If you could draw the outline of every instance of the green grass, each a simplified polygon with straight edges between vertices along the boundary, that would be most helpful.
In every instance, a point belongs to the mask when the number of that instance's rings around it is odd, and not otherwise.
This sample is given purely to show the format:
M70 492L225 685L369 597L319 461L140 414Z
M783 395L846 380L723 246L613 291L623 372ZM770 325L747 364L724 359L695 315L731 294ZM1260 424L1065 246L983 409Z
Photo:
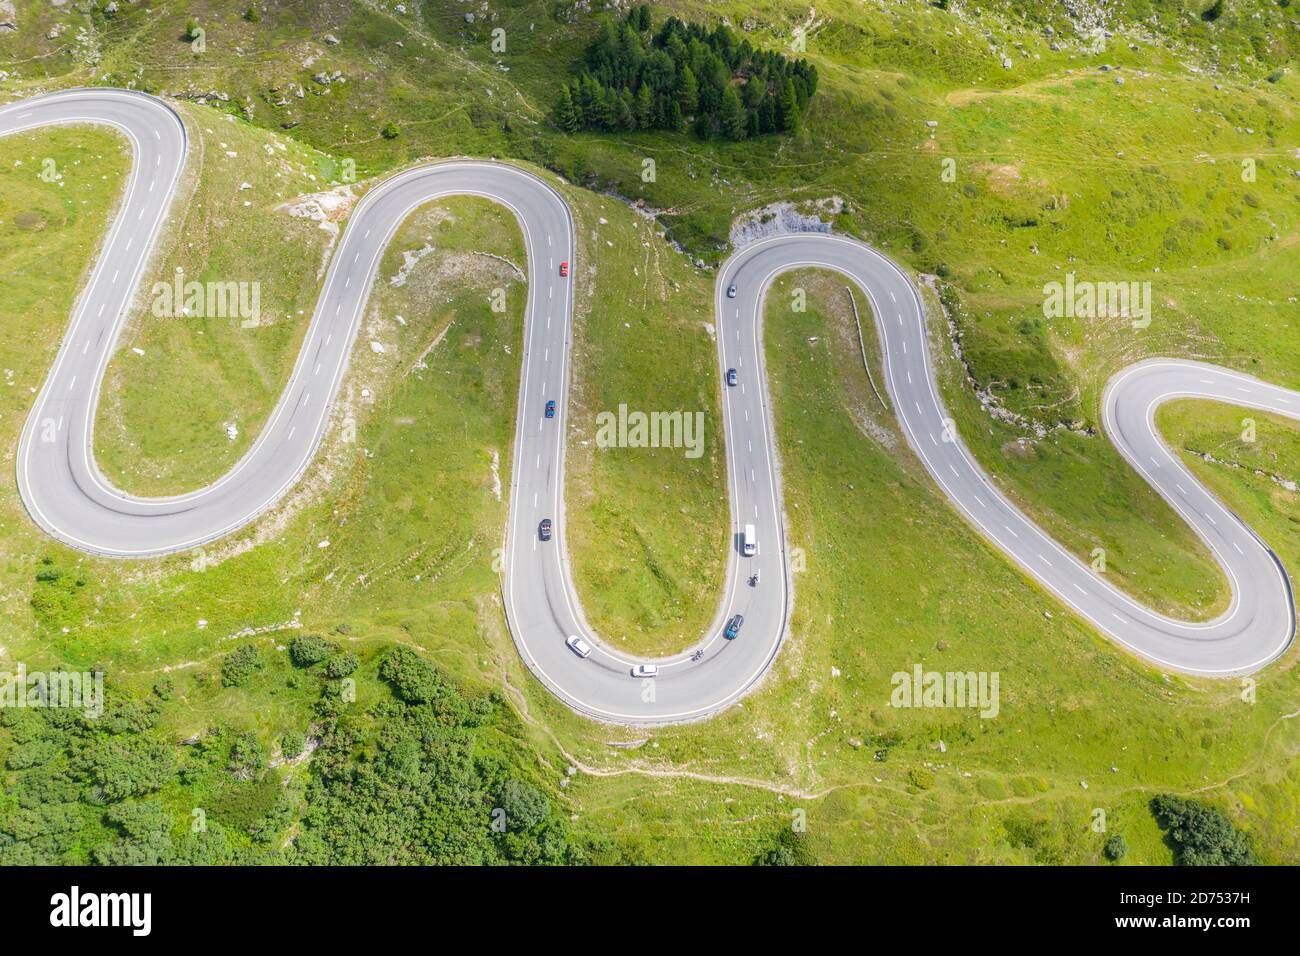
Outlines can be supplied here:
M775 403L791 545L805 549L809 571L797 576L792 637L765 684L739 707L703 725L639 734L649 742L631 751L615 751L595 738L568 748L612 776L580 779L575 794L587 827L619 832L635 852L657 862L733 862L753 859L802 808L815 856L826 862L913 863L1099 863L1106 835L1121 832L1131 846L1125 864L1168 864L1172 858L1145 805L1157 793L1175 790L1212 801L1247 829L1265 861L1295 859L1295 723L1296 675L1288 662L1258 675L1256 703L1243 702L1240 684L1163 676L1100 638L1012 568L942 501L869 386L841 280L801 272L782 278L767 300L766 347ZM1001 676L1001 711L993 720L954 710L902 710L890 707L891 675L919 663L936 670L997 670ZM1249 507L1233 473L1217 490L1294 563L1295 522ZM1291 435L1275 464L1283 474L1300 466L1300 446ZM809 311L791 313L789 289L797 285L809 291ZM881 373L872 325L865 324L866 347L877 379ZM1240 430L1236 414L1206 431ZM1104 812L1106 833L1093 830L1097 810ZM1204 410L1193 409L1187 418L1204 422Z
M1260 674L1257 703L1242 703L1237 684L1161 677L1072 619L962 523L938 495L866 385L838 283L799 276L815 293L808 313L769 315L767 338L792 542L809 560L797 581L793 636L764 685L740 706L703 725L643 733L595 726L572 715L527 678L502 623L492 559L505 511L492 492L492 452L506 481L518 369L518 284L507 319L487 311L485 283L376 300L375 335L393 347L377 358L363 347L343 399L357 421L356 442L331 441L299 492L273 520L212 550L201 572L185 558L125 565L86 559L36 535L11 492L0 505L3 644L10 659L106 660L119 679L145 689L169 666L179 692L163 719L181 738L218 719L246 723L268 736L302 724L307 703L268 672L246 688L220 690L212 681L231 634L297 620L371 656L381 643L411 642L471 686L505 688L541 766L582 765L567 791L580 829L608 833L645 860L747 862L803 807L817 857L828 861L1097 862L1104 836L1087 829L1097 807L1130 843L1129 863L1170 861L1144 802L1162 790L1197 793L1232 813L1270 863L1297 860L1294 654ZM1013 410L1042 421L1095 423L1100 389L1114 369L1149 354L1195 355L1296 385L1294 254L1297 216L1295 75L1264 81L1293 54L1297 34L1270 3L1243 3L1212 27L1189 5L1119 5L1116 41L1103 51L1051 50L1038 25L1066 32L1061 10L1019 3L952 16L918 2L877 10L832 0L808 43L824 84L802 136L753 144L700 143L689 136L558 135L543 122L563 64L577 56L596 18L564 22L539 2L498 7L511 44L499 70L478 26L440 8L402 17L355 7L271 3L262 25L246 25L225 4L190 5L209 29L209 53L197 55L178 39L187 12L126 7L118 17L41 9L41 28L0 39L5 92L94 80L169 91L222 91L255 131L195 109L220 141L278 130L325 184L349 157L369 176L425 155L501 155L531 160L662 209L660 223L695 256L718 260L732 215L777 199L844 198L837 228L872 240L912 269L945 272L961 300L963 344L976 379ZM679 456L596 453L571 436L568 534L584 603L600 632L649 651L681 646L714 608L725 516L718 445L694 466ZM617 202L573 191L582 228L578 288L593 290L581 323L573 423L620 402L714 410L708 285ZM1100 438L997 426L978 409L944 358L945 396L976 456L1061 540L1081 554L1102 545L1125 586L1161 608L1210 615L1227 595L1198 543ZM253 423L274 398L301 326L273 325L278 344L228 337L221 352L179 328L144 329L146 357L172 349L208 388L184 407L216 442L149 418L160 397L128 373L120 377L125 441L154 442L146 460L122 458L114 477L134 488L200 481L207 456L222 445L233 387L253 383L241 412ZM102 228L125 162L117 153L98 181L99 213L0 249L46 270L1 305L16 385L0 391L0 420L14 445ZM1152 328L1042 319L1042 285L1073 267L1083 279L1150 279L1156 306ZM936 668L1000 671L1000 717L888 708L889 675L918 661ZM1235 448L1241 413L1166 409L1170 439L1288 477L1300 467L1288 428L1262 419L1259 448ZM1290 494L1271 481L1196 460L1191 465L1297 568ZM659 11L754 22L754 40L779 46L808 10L787 2L705 5L689 0ZM203 203L269 248L279 221L217 189ZM82 46L43 39L47 21L91 18L101 59L93 71ZM515 231L490 211L471 211L477 245L510 257ZM395 242L385 273L429 234L458 249L427 220ZM315 286L298 277L281 288L285 308L310 310ZM235 272L240 248L204 236L211 267ZM67 571L62 587L36 591L38 556ZM79 141L100 133L47 132L28 153ZM422 371L407 368L454 314L457 319ZM1155 15L1168 42L1153 46L1130 27ZM337 68L349 79L324 91L312 74ZM98 454L128 446L106 424ZM23 153L0 142L0 176ZM1257 181L1240 181L1241 159L1257 159ZM957 182L939 178L944 156L957 160ZM1015 60L1003 71L983 33ZM640 181L643 158L657 160L656 181ZM1033 459L1003 449L1033 437ZM315 258L281 266L300 278ZM645 286L652 260L667 281ZM1122 87L1100 64L1122 65Z
M765 685L737 708L705 724L645 733L599 727L572 715L526 677L500 619L492 549L500 542L504 505L493 494L492 452L507 475L515 389L523 287L485 250L519 261L518 237L502 210L463 199L415 216L390 248L380 274L393 276L404 252L434 244L407 288L378 284L365 335L389 345L382 357L362 347L344 398L358 425L355 443L332 438L272 539L253 549L214 549L203 571L180 559L125 565L83 558L6 521L7 588L39 599L31 628L7 629L10 658L39 654L77 665L103 659L114 678L146 690L166 667L177 689L162 724L180 739L218 721L250 726L268 741L308 720L303 694L283 683L278 664L240 688L221 688L216 671L235 631L300 618L303 631L327 632L370 661L379 645L412 643L472 687L504 687L524 717L518 733L555 759L620 775L574 777L568 793L583 832L617 832L623 850L649 860L744 862L758 853L801 806L818 858L839 861L1096 861L1104 838L1085 829L1096 806L1131 843L1130 862L1167 862L1169 856L1143 807L1154 791L1204 789L1248 826L1268 860L1295 858L1287 820L1295 727L1277 717L1294 709L1294 673L1285 667L1262 675L1257 705L1241 704L1234 685L1161 678L1076 623L993 553L940 499L868 388L840 283L803 275L787 278L809 289L810 311L790 314L784 285L771 296L767 333L792 543L808 553L808 572L798 576L792 639ZM1003 711L994 721L945 711L900 711L888 707L890 675L920 660L928 667L1001 671ZM65 593L39 594L23 552L45 554L87 582ZM51 335L76 287L74 273L64 284L64 299L33 315ZM491 312L486 292L504 282L512 305L506 317ZM19 421L30 398L12 393L6 420ZM297 631L278 631L251 639L265 650ZM469 262L474 282L447 284L448 266L462 277ZM447 333L420 369L415 362L445 327ZM633 750L611 748L606 741L649 739ZM627 212L614 210L610 221L630 230ZM920 582L898 568L928 567Z
M213 111L188 106L182 110L190 133L190 152L185 185L175 201L170 231L162 236L153 268L144 280L139 302L105 377L95 424L96 457L105 474L120 488L140 495L178 494L202 487L226 472L250 447L284 388L314 308L329 237L314 220L292 217L283 206L297 196L323 188L327 163L321 154ZM261 314L250 328L239 314L217 316L155 315L153 285L172 282L179 269L185 282L258 283Z
M468 25L459 11L434 7L403 15L370 8L268 4L262 22L250 24L224 3L190 5L208 33L208 50L199 54L179 40L187 11L148 16L134 8L96 21L100 78L165 91L222 92L213 104L320 149L336 171L351 158L364 176L428 154L504 155L549 165L573 180L649 202L674 238L708 261L721 257L732 216L769 201L840 196L847 205L836 226L869 239L914 269L946 272L964 304L961 332L974 376L1002 402L1049 428L1028 462L1003 451L1033 433L990 423L952 401L982 462L1062 541L1081 555L1105 547L1125 587L1162 610L1196 619L1225 605L1225 585L1208 555L1165 506L1126 470L1105 441L1055 431L1060 424L1095 424L1097 396L1107 376L1129 361L1153 354L1189 354L1249 368L1278 381L1295 381L1294 302L1258 291L1257 274L1285 289L1298 206L1286 145L1295 140L1297 79L1285 69L1297 43L1285 10L1268 0L1233 6L1218 23L1206 24L1192 5L1119 4L1110 14L1116 38L1101 50L1075 34L1061 9L1020 2L949 13L918 1L875 12L838 0L820 8L805 51L821 68L822 87L802 135L741 144L701 143L689 135L561 135L544 120L558 83L556 66L576 61L601 14L566 16L539 2L513 2ZM587 604L610 632L664 650L699 627L690 610L711 572L669 543L634 541L621 503L603 514L593 505L591 540L619 541L619 556L636 556L624 583L582 575ZM1153 326L1140 334L1099 323L1042 320L1042 284L1069 269L1100 280L1151 279L1157 307ZM247 385L235 399L221 387L203 395L202 436L216 432L237 406L255 423L289 349L258 350L242 373L219 368L214 376ZM785 1L755 5L670 3L658 10L707 20L725 14L755 42L784 48L808 11ZM0 41L31 56L17 72L35 78L57 43L26 33ZM168 481L167 444L184 457L179 434L139 465L137 481ZM632 510L654 512L643 488L623 499ZM506 30L506 52L488 48L495 27ZM1257 162L1255 182L1240 181L1243 159ZM320 84L313 77L336 69L348 82ZM55 57L71 81L87 68ZM956 182L940 178L944 158L956 161ZM378 130L395 116L401 133L388 140ZM640 178L647 157L658 163L654 182ZM597 591L618 595L603 611Z
M724 442L708 279L659 241L654 227L613 201L570 188L565 193L576 210L580 243L574 277L577 298L566 476L567 545L579 594L589 621L602 637L628 653L664 656L695 642L714 615L721 591L727 532ZM691 459L684 448L598 448L596 417L605 411L617 415L620 404L632 411L703 413L704 437L701 456Z
M0 141L0 271L6 292L0 298L0 368L5 383L0 392L0 440L13 455L28 413L66 331L73 301L87 278L90 264L102 240L129 163L124 140L103 129L69 128L8 137ZM45 540L32 525L17 496L14 469L0 471L0 529L6 542L3 548L3 589L15 599L2 601L5 637L33 634L33 614L24 597L29 592L35 554L45 547ZM38 176L49 158L62 179L47 183Z

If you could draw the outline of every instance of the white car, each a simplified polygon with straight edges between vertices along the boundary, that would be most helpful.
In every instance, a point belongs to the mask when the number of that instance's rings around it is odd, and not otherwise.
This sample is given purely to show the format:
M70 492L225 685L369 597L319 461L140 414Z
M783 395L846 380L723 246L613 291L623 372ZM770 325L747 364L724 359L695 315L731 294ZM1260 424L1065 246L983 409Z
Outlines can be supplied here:
M566 645L576 654L581 658L586 658L591 654L592 650L591 646L579 636L573 635L566 638Z
M653 678L657 676L658 669L656 664L637 664L631 670L631 675L635 678Z

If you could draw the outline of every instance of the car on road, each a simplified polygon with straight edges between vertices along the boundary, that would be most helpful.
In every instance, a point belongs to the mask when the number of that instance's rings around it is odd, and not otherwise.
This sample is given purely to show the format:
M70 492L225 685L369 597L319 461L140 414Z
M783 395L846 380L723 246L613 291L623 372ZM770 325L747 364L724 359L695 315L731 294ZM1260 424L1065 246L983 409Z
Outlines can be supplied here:
M728 386L736 386L738 382L738 374L736 368L728 368L726 375L726 379Z
M545 407L545 416L547 419L551 419L555 417L557 404L555 400L548 400Z
M559 273L560 277L568 277L569 273L569 265L568 261L561 261L559 268Z
M548 541L551 539L553 526L551 518L545 518L540 522L538 532L540 541Z
M656 664L637 664L631 670L631 675L636 678L653 678L657 676L658 669Z
M737 287L732 283L727 289L726 294L728 298L735 298L737 293Z
M728 622L724 630L724 637L730 640L734 640L737 636L744 622L744 616L736 613Z
M578 656L585 659L591 654L592 650L591 646L580 637L576 635L571 635L566 640L566 645Z

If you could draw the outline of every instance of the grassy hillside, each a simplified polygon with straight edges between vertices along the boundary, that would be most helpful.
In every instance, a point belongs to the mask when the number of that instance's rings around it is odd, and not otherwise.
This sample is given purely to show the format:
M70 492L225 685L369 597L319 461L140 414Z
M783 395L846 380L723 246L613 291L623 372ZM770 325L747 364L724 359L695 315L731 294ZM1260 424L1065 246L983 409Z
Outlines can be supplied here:
M567 64L575 64L603 16L575 6L514 1L474 13L438 4L260 3L253 19L235 4L195 3L187 10L206 31L202 51L184 40L188 12L141 3L113 14L40 10L40 27L0 38L0 54L14 57L10 89L79 81L129 84L204 102L317 148L337 181L349 160L362 177L424 155L508 155L552 167L572 180L645 202L671 237L708 262L722 255L734 215L775 200L841 198L837 227L868 238L918 271L943 273L955 299L965 358L976 384L1020 422L1009 427L972 408L966 421L976 453L1022 503L1080 554L1104 546L1131 591L1167 611L1198 619L1225 605L1225 584L1199 543L1094 434L1100 386L1115 369L1146 354L1188 354L1245 367L1279 381L1296 382L1295 304L1285 292L1297 213L1296 162L1295 8L1270 0L1226 4L1216 16L1194 3L1051 6L1034 3L941 7L919 2L873 6L836 2L809 10L792 4L662 4L655 13L727 21L754 43L805 55L818 66L823 82L801 135L741 143L701 142L689 133L561 134L546 118ZM700 594L707 577L681 548L658 548L633 562L628 582L598 582L621 593L596 617L658 648L703 618L690 612L654 610ZM1089 281L1150 281L1153 323L1140 331L1115 321L1046 320L1042 287L1070 271ZM267 395L236 399L217 387L200 434L212 432L239 404L264 406ZM624 515L593 513L591 538L629 542ZM593 495L609 502L627 473L594 476ZM588 605L604 603L589 573L582 587ZM646 158L657 164L653 182L641 179ZM1254 162L1253 182L1242 181L1244 160Z
M656 13L729 20L758 43L784 48L800 25L823 84L800 135L737 145L666 134L559 134L545 119L555 90L600 18L568 4L500 3L483 19L440 4L262 3L255 23L231 4L189 4L207 34L202 53L181 39L188 12L157 3L122 4L116 15L20 2L18 32L0 37L0 96L83 82L129 84L189 98L206 154L172 259L221 273L266 268L276 322L253 333L195 323L140 323L131 341L172 368L119 355L105 389L98 454L117 481L147 491L200 482L237 455L276 396L312 302L325 233L274 211L278 195L341 186L351 159L362 180L423 156L494 155L533 161L586 186L642 200L658 214L642 219L614 199L571 187L583 244L571 462L569 537L584 602L596 627L632 649L663 651L686 642L714 608L725 517L717 442L698 460L593 449L590 419L616 404L717 411L708 310L711 279L656 234L709 264L722 256L734 215L779 200L843 199L835 227L875 242L914 270L940 276L967 364L957 362L937 298L929 301L946 397L974 451L1015 497L1080 554L1100 545L1133 593L1187 616L1211 615L1227 594L1200 545L1094 432L1100 388L1114 369L1150 353L1199 356L1298 385L1294 250L1298 230L1296 8L1271 2L1231 3L1212 21L1197 4L1118 3L1104 10L1109 41L1056 5L858 4L736 4L660 4ZM495 565L507 481L523 291L517 231L499 209L455 201L416 214L388 251L381 274L390 279L426 245L405 286L379 282L330 441L298 493L257 528L196 556L126 565L86 559L36 535L9 485L0 500L4 662L107 663L116 686L145 698L166 677L155 728L171 747L214 724L253 733L269 755L284 734L316 726L321 685L282 662L289 637L318 631L358 657L359 709L387 699L378 661L394 644L417 648L468 695L503 694L490 745L566 810L575 839L613 860L750 862L806 811L811 859L888 862L1098 862L1104 835L1089 828L1099 808L1132 848L1126 862L1171 861L1145 803L1158 792L1191 793L1230 812L1267 862L1296 861L1295 655L1262 673L1252 705L1237 684L1162 676L1098 637L1027 582L950 511L910 454L868 385L841 284L813 274L787 278L811 290L807 313L769 313L767 340L792 544L805 550L789 644L763 687L708 724L647 733L596 726L571 714L529 680L502 625ZM13 387L0 391L0 419L13 446L105 221L127 160L107 134L60 130L0 143L0 230L11 230L0 321ZM1289 480L1300 468L1292 425L1261 419L1258 443L1242 446L1238 411L1172 406L1160 423L1202 476L1296 568L1300 560ZM1000 715L890 708L890 676L915 666L1000 673ZM1152 324L1043 318L1043 285L1073 269L1081 280L1152 282ZM240 643L253 643L267 663L248 684L222 687L222 661ZM54 191L29 173L45 154L81 174ZM1012 418L998 421L977 400L966 372ZM178 830L188 826L189 792L167 796ZM486 290L508 288L508 314L490 312ZM494 27L507 30L504 54L487 47ZM308 763L282 771L309 787ZM92 811L88 833L112 826Z

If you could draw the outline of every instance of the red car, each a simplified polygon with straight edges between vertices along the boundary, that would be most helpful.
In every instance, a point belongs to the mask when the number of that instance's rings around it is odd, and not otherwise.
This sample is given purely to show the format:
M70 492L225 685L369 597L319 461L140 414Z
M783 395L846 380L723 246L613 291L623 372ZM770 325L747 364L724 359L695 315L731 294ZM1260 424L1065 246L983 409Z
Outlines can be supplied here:
M568 277L569 271L569 263L566 261L562 261L559 267L559 273L560 277Z

